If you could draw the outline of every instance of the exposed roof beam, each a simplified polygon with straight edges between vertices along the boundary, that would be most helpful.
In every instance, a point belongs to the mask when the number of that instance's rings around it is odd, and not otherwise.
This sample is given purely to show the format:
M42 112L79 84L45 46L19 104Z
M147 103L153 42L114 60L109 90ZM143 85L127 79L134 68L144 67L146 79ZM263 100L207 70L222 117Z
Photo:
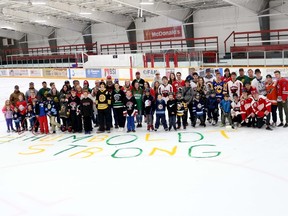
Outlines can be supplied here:
M20 23L16 23L5 21L0 20L0 27L7 27L16 31L25 33L39 35L44 36L48 36L51 32L53 29L54 28L48 27L36 26L32 24L25 23L21 24Z
M141 5L140 6L139 1L131 0L113 0L111 1L115 2L128 6L152 13L160 16L164 16L180 21L184 21L185 17L189 14L190 10L189 8L184 8L179 6L173 5L168 4L163 2L156 2L152 5Z
M262 11L264 7L267 3L267 0L256 0L258 1L250 0L223 0L226 2L231 4L232 5L239 7L241 7L250 11L257 14L261 11Z
M25 35L22 33L10 30L0 29L0 37L15 39L15 40L19 40Z
M46 1L46 6L63 11L68 12L80 17L84 17L84 18L103 23L107 23L119 26L126 28L131 22L132 21L130 17L122 15L114 14L113 14L109 12L97 11L92 11L91 9L79 7L78 5L74 5L60 2L61 1ZM84 13L88 13L86 14L81 14L81 12ZM87 14L90 13L92 14Z
M58 28L65 28L73 31L80 32L84 29L86 25L78 21L73 21L73 22L66 19L61 18L51 17L40 15L33 13L24 11L8 9L9 8L3 8L3 13L6 15L8 15L21 18L28 21L38 23L35 21L41 21L45 20L45 22L43 22L39 23L39 24L47 26L52 26Z

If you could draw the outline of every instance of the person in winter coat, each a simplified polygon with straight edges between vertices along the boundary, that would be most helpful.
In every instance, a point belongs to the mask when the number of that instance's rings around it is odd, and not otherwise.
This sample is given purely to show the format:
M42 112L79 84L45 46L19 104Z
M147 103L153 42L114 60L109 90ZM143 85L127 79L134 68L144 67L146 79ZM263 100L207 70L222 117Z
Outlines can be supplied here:
M22 95L22 98L25 99L25 97L23 93L19 91L19 87L20 86L16 85L15 84L14 91L10 96L10 100L11 104L15 107L17 102L19 101L19 96Z
M221 116L221 125L223 128L226 124L226 117L228 121L232 128L234 128L233 123L231 117L231 100L229 98L229 94L225 94L224 97L224 99L220 102Z
M193 118L193 98L195 93L192 88L189 80L187 80L185 81L185 85L182 89L182 96L186 104L190 115L191 124L192 126ZM188 119L188 114L189 113L185 112L186 116L186 119Z

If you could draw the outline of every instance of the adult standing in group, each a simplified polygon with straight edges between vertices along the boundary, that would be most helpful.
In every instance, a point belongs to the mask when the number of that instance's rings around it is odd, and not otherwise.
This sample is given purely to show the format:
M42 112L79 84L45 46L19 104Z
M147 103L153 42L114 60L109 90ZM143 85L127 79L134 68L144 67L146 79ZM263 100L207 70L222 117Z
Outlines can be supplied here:
M246 72L248 73L248 77L251 83L252 83L252 82L254 79L255 78L254 73L252 69L250 69Z
M223 77L222 78L222 79L224 83L229 83L227 82L231 80L231 76L230 69L229 68L225 68Z
M182 80L182 76L181 72L177 72L176 75L176 79L172 84L174 94L176 95L177 92L182 92L182 88L185 86L185 82L186 81Z
M269 99L271 103L272 121L272 126L276 126L277 120L277 86L277 82L275 81L273 81L272 77L269 73L267 76L266 74L266 85L267 99Z
M182 89L182 96L184 100L185 101L189 111L190 116L191 124L192 125L194 119L193 118L193 100L195 91L192 88L190 84L190 81L188 80L185 81L185 85ZM186 116L186 119L188 119L188 116ZM186 115L188 114L186 113L185 113Z
M160 74L160 73L158 70L155 74L155 77L151 85L152 88L154 88L155 82L160 82L158 83L162 84L162 80Z
M80 85L80 84L79 80L73 80L73 85L72 89L76 90L76 87Z
M265 78L262 77L260 69L256 69L255 72L256 77L255 78L251 83L252 87L256 88L257 92L261 95L266 96L267 92L266 94L266 85L265 87L266 82Z
M248 82L246 81L250 81L249 80L248 76L246 76L243 68L240 68L239 71L239 75L236 79L242 82L243 85L245 81Z
M10 96L10 103L15 107L17 102L19 101L19 97L21 94L24 100L25 96L21 91L20 93L19 87L20 86L16 85L15 84L14 91Z
M173 82L176 81L176 76L174 72L170 72L168 82L168 84L172 85ZM163 84L163 79L161 84L160 82L160 85Z
M194 72L192 76L193 76L192 80L187 79L185 80L190 81L190 85L194 92L194 94L197 90L197 85L199 76L197 72Z
M213 82L215 79L215 78L211 72L211 70L212 69L208 68L205 70L204 82L206 86L207 90L208 91L214 90L213 89Z
M28 99L31 95L31 91L35 91L34 92L37 96L38 91L36 90L34 86L34 82L30 82L29 85L29 89L26 91L25 96L26 101L28 104Z
M138 70L135 74L136 78L132 81L132 87L135 87L135 83L139 83L139 87L142 89L144 89L144 84L145 80L141 78L140 72Z
M195 68L190 68L189 70L189 74L186 78L185 80L191 81L190 82L191 85L191 82L194 78L194 74L197 73Z
M237 77L236 72L232 72L231 75L231 79L227 84L227 91L229 95L229 96L232 100L234 94L237 94L240 98L242 94L243 83L235 78Z
M284 126L282 127L288 127L288 107L287 103L288 95L288 80L282 77L281 76L281 72L278 70L274 72L274 73L277 80L277 95L278 95L277 99L278 111L279 109L280 125L279 123L278 127ZM286 122L287 123L283 124L283 108L284 110L285 115L286 119Z
M132 93L135 99L137 104L137 108L138 112L136 116L137 126L137 128L142 127L142 122L143 118L142 120L143 110L143 99L142 101L143 95L143 88L140 88L140 83L136 82L134 85L134 87L132 91ZM144 85L143 86L144 88Z
M42 87L38 92L38 94L41 98L41 100L46 101L46 96L49 92L50 90L51 89L47 87L47 82L45 81L42 82Z

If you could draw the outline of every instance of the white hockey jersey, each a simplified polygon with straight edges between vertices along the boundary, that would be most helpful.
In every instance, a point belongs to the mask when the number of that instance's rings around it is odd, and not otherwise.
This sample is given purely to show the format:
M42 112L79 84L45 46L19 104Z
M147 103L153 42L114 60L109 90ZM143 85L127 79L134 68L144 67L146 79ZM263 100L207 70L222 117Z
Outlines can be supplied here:
M167 84L166 86L163 84L161 84L158 89L158 93L162 95L163 99L167 102L169 93L172 92L173 92L173 88L171 84Z
M261 79L254 78L252 82L251 81L251 86L255 87L259 94L265 96L266 96L267 92L266 91L266 87L265 85L266 81L262 76Z
M234 101L231 103L232 110L231 108L231 116L233 117L241 114L241 104L239 100L237 103Z
M233 99L233 94L236 93L237 93L238 96L241 97L243 85L241 81L237 80L234 83L231 79L229 82L228 80L227 87L228 93L231 99L232 97Z

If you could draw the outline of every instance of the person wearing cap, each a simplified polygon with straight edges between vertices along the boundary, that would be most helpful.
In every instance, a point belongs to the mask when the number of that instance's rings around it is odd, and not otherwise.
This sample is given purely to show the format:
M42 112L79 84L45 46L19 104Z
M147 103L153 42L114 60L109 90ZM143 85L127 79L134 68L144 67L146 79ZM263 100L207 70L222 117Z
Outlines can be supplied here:
M235 93L239 96L241 97L242 92L241 92L243 87L243 83L235 78L237 77L236 72L232 72L231 75L231 79L232 80L228 81L227 86L227 93L229 94L230 98L233 98L233 94Z
M14 92L10 95L10 99L9 99L11 104L15 107L17 102L19 101L19 95L22 95L23 98L25 98L25 96L21 91L20 93L19 87L20 86L16 85L14 87Z
M239 77L238 75L237 80L241 81L242 83L243 85L245 81L249 81L249 80L248 76L246 76L243 68L240 68L239 71Z
M45 101L46 100L46 96L50 90L51 89L47 87L47 82L45 81L42 82L42 88L38 91L38 95L42 98L41 99Z
M111 111L110 104L111 106L111 95L106 88L106 86L105 82L100 82L100 88L97 93L96 98L96 107L98 111L99 123L99 127L97 131L97 133L104 133L106 129L107 134L108 133L110 133L111 124L112 120Z
M34 86L34 82L30 82L29 84L29 88L26 92L25 94L26 102L28 102L28 99L31 95L31 91L33 91L37 96L38 91L36 90Z
M145 80L140 77L140 73L138 70L135 74L136 78L132 81L132 86L134 87L136 82L139 83L139 87L143 89L144 88L144 84Z
M114 88L114 84L112 80L112 76L110 75L109 74L106 78L106 87L107 91L111 94L113 92Z
M154 79L151 85L151 86L153 89L156 81L157 81L161 84L162 84L162 80L160 76L160 72L158 71L156 71Z
M281 121L279 125L277 126L279 127L283 126L284 128L288 127L288 87L288 83L287 79L286 79L281 76L281 72L278 70L277 69L274 73L275 76L277 81L277 102L279 114L280 121ZM283 108L284 110L284 111L286 119L286 123L284 125L283 122Z
M271 110L271 102L264 96L259 94L257 90L251 91L253 99L252 104L253 105L251 105L256 117L256 127L260 129L261 128L262 128L265 123L266 125L266 130L272 130L269 125L270 120L271 116L270 114ZM264 118L264 117L266 117L265 121Z
M271 107L272 119L273 123L271 124L274 128L276 126L277 120L277 87L277 82L273 81L272 76L269 74L267 74L266 77L266 83L265 88L266 86L267 97L270 101L271 103ZM269 123L270 125L270 122Z
M211 72L211 69L209 68L208 67L205 71L204 82L208 91L213 90L213 82L215 79L215 78Z
M260 69L256 69L255 72L256 77L255 78L252 82L251 84L255 89L256 87L257 92L261 95L266 96L267 92L266 94L266 88L265 84L266 82L265 77L264 79L261 75L261 73Z

